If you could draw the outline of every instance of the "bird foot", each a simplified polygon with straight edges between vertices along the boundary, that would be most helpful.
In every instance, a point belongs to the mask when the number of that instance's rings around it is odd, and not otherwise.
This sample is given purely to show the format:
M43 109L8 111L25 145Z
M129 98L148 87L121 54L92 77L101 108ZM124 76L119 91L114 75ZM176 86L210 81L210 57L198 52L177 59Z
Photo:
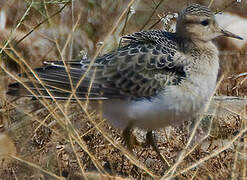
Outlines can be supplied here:
M155 151L163 163L168 167L170 166L169 162L168 162L164 156L163 156L158 148L156 141L153 135L152 131L149 131L146 136L146 141L147 145L150 145Z

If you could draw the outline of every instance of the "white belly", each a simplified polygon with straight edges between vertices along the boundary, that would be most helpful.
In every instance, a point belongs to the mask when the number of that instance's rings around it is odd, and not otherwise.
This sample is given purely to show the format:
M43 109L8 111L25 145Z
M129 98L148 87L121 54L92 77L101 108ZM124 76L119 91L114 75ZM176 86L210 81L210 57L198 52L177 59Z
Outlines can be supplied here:
M176 125L180 124L185 121L190 120L203 110L207 102L208 96L207 92L207 97L198 89L194 92L189 91L182 88L175 87L171 87L166 89L166 91L162 92L158 95L150 100L144 99L137 101L110 100L103 103L103 118L105 118L114 126L118 128L123 129L127 127L131 123L132 126L140 128L146 130L153 130L167 126L172 125Z

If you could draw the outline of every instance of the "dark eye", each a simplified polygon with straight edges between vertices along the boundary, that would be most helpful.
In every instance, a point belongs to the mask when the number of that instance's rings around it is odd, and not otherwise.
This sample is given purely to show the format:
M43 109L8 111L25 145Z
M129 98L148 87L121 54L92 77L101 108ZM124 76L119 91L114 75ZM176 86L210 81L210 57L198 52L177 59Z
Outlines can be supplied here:
M206 26L210 23L209 22L208 20L204 20L200 22L201 25Z

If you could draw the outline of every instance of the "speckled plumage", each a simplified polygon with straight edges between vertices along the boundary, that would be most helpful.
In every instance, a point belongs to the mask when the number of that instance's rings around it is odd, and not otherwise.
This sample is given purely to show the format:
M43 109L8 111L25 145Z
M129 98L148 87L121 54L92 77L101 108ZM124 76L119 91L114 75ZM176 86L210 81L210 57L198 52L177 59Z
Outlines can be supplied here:
M184 9L181 13L182 14L189 15L198 16L202 16L206 17L204 16L210 17L210 18L214 16L214 13L209 9L208 8L208 7L197 4L191 4L191 5Z
M93 87L90 92L89 98L95 99L130 98L134 98L151 97L157 94L161 90L167 86L172 85L179 84L186 75L183 69L183 64L174 60L174 56L177 50L177 43L174 41L176 37L174 33L170 33L159 30L152 30L135 33L131 35L125 36L123 38L126 45L108 54L98 57L97 57L88 74L79 86L77 94L78 98L84 99L88 93L88 86L94 73L95 73ZM67 98L69 93L60 91L61 89L70 90L70 82L66 71L65 70L63 62L44 62L49 65L35 70L41 80L52 86L62 88L58 91L53 87L51 93L58 98ZM73 85L75 86L90 64L90 60L86 60L82 61L71 61L65 62L70 65L70 75L73 81ZM43 92L45 96L49 96L44 88L40 88L41 92ZM16 84L10 86L13 91ZM32 88L31 84L28 85Z

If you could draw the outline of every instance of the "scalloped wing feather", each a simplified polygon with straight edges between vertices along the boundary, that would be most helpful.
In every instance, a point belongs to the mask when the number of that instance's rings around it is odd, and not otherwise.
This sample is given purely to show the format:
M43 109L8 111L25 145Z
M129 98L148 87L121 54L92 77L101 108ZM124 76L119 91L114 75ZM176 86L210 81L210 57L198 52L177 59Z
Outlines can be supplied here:
M44 62L48 66L35 69L35 73L38 75L39 79L43 81L45 85L40 85L38 81L35 83L27 82L27 86L31 88L38 97L49 97L50 93L56 98L65 99L70 95L72 87L76 87L77 83L80 81L76 94L79 99L99 99L122 98L140 98L153 96L170 85L178 85L186 76L182 63L173 58L177 50L177 46L174 34L158 30L148 31L138 32L124 37L126 45L108 54L96 58L95 62L90 65L90 60L74 61L69 61L65 62L59 61ZM21 89L22 95L29 96L34 96L21 85L22 84L16 83L11 85L8 94L14 95L18 93L18 89ZM80 82L81 76L85 76L83 80ZM47 89L50 90L48 94Z

